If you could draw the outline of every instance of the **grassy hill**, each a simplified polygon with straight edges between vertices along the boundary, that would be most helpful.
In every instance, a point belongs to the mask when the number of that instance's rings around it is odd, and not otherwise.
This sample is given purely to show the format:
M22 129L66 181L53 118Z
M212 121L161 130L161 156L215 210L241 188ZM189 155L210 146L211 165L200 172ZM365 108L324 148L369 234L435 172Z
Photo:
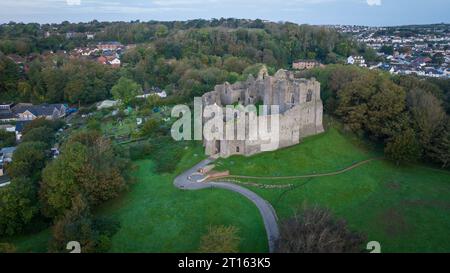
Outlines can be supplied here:
M112 252L194 252L198 250L201 236L206 234L209 225L235 225L239 230L239 235L242 239L240 246L240 252L266 252L268 248L264 227L259 213L256 207L244 197L232 192L222 190L184 191L177 189L173 186L173 181L176 175L203 159L203 147L188 148L175 173L160 175L153 173L154 162L146 160L136 162L138 169L135 174L138 182L121 198L105 204L97 213L115 217L121 221L121 229L113 238Z
M246 186L271 202L281 219L290 216L296 208L301 208L305 203L311 205L317 204L331 209L338 216L346 219L352 229L365 233L370 241L380 241L383 252L450 252L450 238L447 233L450 228L450 172L448 172L417 165L408 165L398 166L386 160L376 160L339 175L323 177L281 180L257 179L238 179L244 182L271 185L292 185L291 187L280 189L266 189L255 186ZM371 149L355 137L342 132L338 123L329 120L326 133L308 138L300 145L274 152L266 153L247 158L236 156L217 161L218 169L227 169L236 175L261 176L282 176L312 174L331 172L343 169L359 161L380 156L376 149Z
M240 179L244 182L252 182L261 185L293 185L283 189L265 189L253 186L248 187L269 201L275 208L280 218L289 217L296 208L301 208L305 203L311 205L315 204L332 209L337 216L345 218L352 229L365 233L369 240L380 241L383 252L450 252L450 212L450 172L417 165L397 166L385 160L376 160L336 176L281 180L257 179ZM137 182L119 198L105 204L96 211L97 215L111 216L121 221L121 229L113 238L112 252L194 252L198 249L201 236L206 232L209 225L234 225L239 228L242 241L240 247L241 252L267 252L267 241L261 218L255 206L245 198L233 192L216 189L190 192L178 190L172 184L175 176L203 158L203 147L193 145L186 148L175 172L162 175L155 173L153 160L135 161L137 168L134 174ZM302 144L274 152L260 154L252 157L234 157L217 160L218 169L228 169L233 174L255 176L276 176L317 174L337 171L364 160L380 157L381 153L355 136L342 132L338 122L327 121L327 132L305 139ZM14 242L20 252L45 252L50 235L49 229L29 236L19 236L2 241Z

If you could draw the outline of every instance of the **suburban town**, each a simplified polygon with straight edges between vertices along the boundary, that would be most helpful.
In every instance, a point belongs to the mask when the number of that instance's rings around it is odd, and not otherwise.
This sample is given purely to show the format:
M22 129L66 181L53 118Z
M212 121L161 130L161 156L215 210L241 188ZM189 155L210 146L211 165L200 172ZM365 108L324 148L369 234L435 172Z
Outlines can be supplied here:
M363 43L376 50L380 62L366 63L363 58L355 62L359 65L373 69L380 69L388 71L392 74L408 75L413 74L418 76L442 78L450 78L450 34L448 31L448 26L444 25L419 26L391 27L338 26L332 26L340 32L351 35L357 41ZM353 58L361 56L352 56L347 63L354 63Z
M96 1L55 1L0 2L0 262L6 261L10 253L43 254L42 259L57 253L98 253L143 253L148 262L181 270L214 271L219 269L273 271L285 262L297 268L303 253L373 253L450 253L449 219L450 181L450 17L436 3L440 0L410 1L411 12L406 13L403 4L391 0L289 1L264 0L264 5L255 1L132 1L114 0L107 4Z

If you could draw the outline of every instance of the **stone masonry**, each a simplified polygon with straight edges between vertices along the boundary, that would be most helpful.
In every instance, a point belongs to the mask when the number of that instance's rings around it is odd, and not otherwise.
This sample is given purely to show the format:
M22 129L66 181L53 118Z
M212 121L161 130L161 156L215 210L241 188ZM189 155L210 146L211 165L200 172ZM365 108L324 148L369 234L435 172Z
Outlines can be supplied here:
M292 72L285 70L279 70L274 76L270 76L264 66L256 79L251 74L246 81L240 82L233 84L226 83L215 86L214 91L208 92L202 96L203 107L210 105L216 104L221 107L228 105L233 105L240 104L244 106L251 105L279 105L279 148L287 147L298 144L302 138L320 133L324 131L322 123L323 109L323 105L320 96L320 83L313 78L309 80L295 78ZM218 140L204 141L205 153L212 156L227 157L238 154L249 156L261 152L261 147L262 141L256 140L249 140ZM271 115L270 110L265 113L258 114L258 121L265 115ZM246 123L246 137L249 133L248 123ZM229 121L224 120L224 128Z

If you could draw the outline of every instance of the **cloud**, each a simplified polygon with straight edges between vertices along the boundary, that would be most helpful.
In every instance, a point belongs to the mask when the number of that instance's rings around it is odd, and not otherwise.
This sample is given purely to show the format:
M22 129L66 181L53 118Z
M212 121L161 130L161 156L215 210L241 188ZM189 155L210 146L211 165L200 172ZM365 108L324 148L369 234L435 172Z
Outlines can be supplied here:
M72 6L76 6L74 5L78 6L81 5L81 0L66 0L67 4L67 5Z
M367 0L367 4L370 6L381 6L382 2L382 0Z

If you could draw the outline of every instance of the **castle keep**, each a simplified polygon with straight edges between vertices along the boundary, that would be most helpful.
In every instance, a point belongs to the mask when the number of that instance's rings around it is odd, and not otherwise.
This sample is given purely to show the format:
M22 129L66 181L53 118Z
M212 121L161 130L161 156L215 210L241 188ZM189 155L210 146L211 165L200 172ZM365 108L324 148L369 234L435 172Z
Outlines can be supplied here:
M295 78L293 73L285 70L280 70L273 76L269 76L266 68L262 68L256 80L251 74L246 81L240 82L233 84L226 83L215 86L214 91L206 93L202 97L203 107L216 104L221 107L228 105L233 105L240 104L244 106L249 105L268 105L270 110L270 105L279 105L279 144L278 148L286 147L298 144L302 138L320 133L324 131L322 123L323 105L320 96L320 83L314 79L309 80ZM247 140L204 140L205 152L208 155L223 157L239 154L248 156L261 152L262 140L249 140L245 138ZM263 116L270 118L272 114L269 110L264 113L260 113L257 118L258 124ZM249 127L247 121L245 124L246 136L249 134ZM224 120L224 128L226 127L230 120Z

